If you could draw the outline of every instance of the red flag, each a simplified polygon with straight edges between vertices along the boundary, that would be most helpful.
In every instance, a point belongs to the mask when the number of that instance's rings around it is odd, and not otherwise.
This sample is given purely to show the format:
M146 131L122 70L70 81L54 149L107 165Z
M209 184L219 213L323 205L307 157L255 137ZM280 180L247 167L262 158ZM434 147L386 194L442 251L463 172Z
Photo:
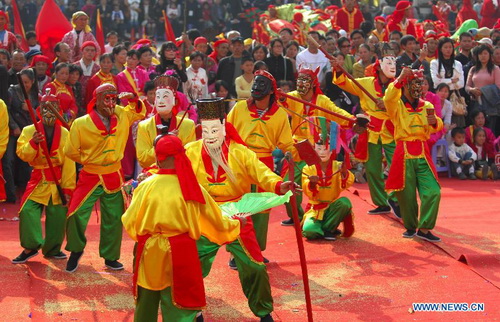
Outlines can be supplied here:
M97 9L96 29L96 39L98 44L101 48L101 52L104 53L105 53L105 42L104 33L101 20L100 11L101 10Z
M21 44L19 44L22 50L26 52L29 50L29 46L26 39L25 34L24 28L22 22L19 12L16 0L12 0L12 6L14 22L14 33L21 36Z
M43 5L38 16L35 29L40 46L43 53L52 60L54 57L53 51L56 44L61 41L65 34L73 29L70 23L61 11L61 10L54 0L46 0Z
M165 10L163 10L163 15L165 28L165 32L166 40L175 42L175 35L173 29L167 16L166 15Z

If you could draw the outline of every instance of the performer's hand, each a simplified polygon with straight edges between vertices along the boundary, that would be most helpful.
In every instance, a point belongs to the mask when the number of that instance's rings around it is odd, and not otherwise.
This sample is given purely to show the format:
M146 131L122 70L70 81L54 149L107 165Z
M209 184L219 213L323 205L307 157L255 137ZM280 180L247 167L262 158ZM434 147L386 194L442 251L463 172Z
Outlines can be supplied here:
M71 196L67 194L64 194L65 200L66 198L66 203L65 207L68 207L70 203Z
M16 137L19 137L21 133L21 132L20 128L15 128L17 129L12 130L12 135Z
M412 69L408 67L404 67L399 77L398 76L398 81L403 82L405 82L409 77L413 75Z
M387 111L386 110L385 105L383 100L379 99L376 101L376 105L379 110Z
M171 131L168 133L176 136L178 136L179 132L179 131L180 130L176 129Z
M319 181L319 176L316 176L314 175L309 177L309 181L314 184L317 184Z
M33 139L34 143L38 144L43 141L45 140L45 139L44 135L38 132L35 132L32 139Z
M337 59L336 57L332 57L332 59L330 61L331 66L334 71L338 71L339 64Z
M246 225L247 221L247 218L244 216L242 216L246 214L244 213L239 213L234 215L230 218L241 221L240 222L240 226L241 228Z
M300 186L294 182L290 181L285 181L287 182L283 182L280 187L280 193L283 194L284 194L290 190L294 187L296 191L302 191L300 188Z
M433 114L429 115L427 115L427 120L429 125L435 125L437 123L437 119L435 115Z
M127 100L133 99L135 98L135 94L128 92L123 92L118 95L119 100L120 99L129 99Z

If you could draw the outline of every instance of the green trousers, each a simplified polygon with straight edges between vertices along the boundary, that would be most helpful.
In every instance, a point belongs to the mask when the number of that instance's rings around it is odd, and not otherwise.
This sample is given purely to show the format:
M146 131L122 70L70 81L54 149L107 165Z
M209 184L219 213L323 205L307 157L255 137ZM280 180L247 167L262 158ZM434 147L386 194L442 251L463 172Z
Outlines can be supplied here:
M295 163L296 167L294 173L294 182L298 184L301 188L302 184L302 169L307 165L304 161L300 161ZM298 192L294 195L296 195L296 199L297 207L298 211L299 221L302 221L304 213L304 211L302 207L302 201L303 199L302 192ZM286 210L289 217L289 218L293 218L292 212L292 208L290 204L291 203L285 203ZM285 180L289 180L288 177L288 173L285 177Z
M74 214L68 218L66 227L67 241L66 250L73 252L80 252L84 250L87 241L85 233L93 208L98 199L100 200L101 219L100 232L99 254L104 259L113 261L120 259L120 252L122 237L122 226L121 217L124 211L123 197L121 191L115 193L109 194L105 192L102 186L98 186L88 198Z
M37 250L41 248L44 256L52 256L56 255L61 251L61 247L64 240L67 208L61 205L53 205L51 199L47 207L39 203L32 200L28 199L20 211L19 216L20 221L19 226L20 239L22 247L29 250ZM45 239L43 239L41 218L44 208L46 216L45 225Z
M438 213L441 195L440 191L440 187L432 172L424 158L418 159L410 159L406 160L405 183L405 188L395 193L400 206L402 218L405 228L409 230L424 229L434 229ZM420 213L420 221L418 218L419 209L417 201L417 190L421 200Z
M384 174L384 170L382 161L383 157L383 150L384 152L389 166L391 165L395 147L395 141L388 144L382 144L380 138L378 144L368 143L368 151L369 155L368 159L365 163L366 174L371 198L373 203L377 206L388 206L388 198L395 200L395 196L388 196L385 190Z
M256 236L257 241L260 247L261 251L265 250L267 246L267 238L269 221L270 211L266 212L255 214L252 218L253 224ZM257 192L258 190L256 185L251 185L251 192Z
M183 309L177 307L173 304L172 299L171 288L168 287L160 291L152 291L138 286L138 296L134 316L134 322L143 322L158 321L158 308L161 307L162 319L164 321L187 322L195 321L196 315L200 311Z
M351 213L352 205L349 199L345 197L341 197L329 205L325 211L324 215L322 220L318 220L312 217L307 217L303 225L302 231L302 235L308 239L319 239L323 238L325 232L329 231L332 232L335 230L344 219L345 217Z
M273 302L267 269L264 263L258 263L252 260L242 247L238 240L227 245L227 250L234 256L237 267L241 285L244 293L247 298L249 307L256 317L263 317L269 314L273 311ZM220 246L208 240L206 237L202 236L197 242L198 252L202 267L203 277L206 277L209 273L218 250Z

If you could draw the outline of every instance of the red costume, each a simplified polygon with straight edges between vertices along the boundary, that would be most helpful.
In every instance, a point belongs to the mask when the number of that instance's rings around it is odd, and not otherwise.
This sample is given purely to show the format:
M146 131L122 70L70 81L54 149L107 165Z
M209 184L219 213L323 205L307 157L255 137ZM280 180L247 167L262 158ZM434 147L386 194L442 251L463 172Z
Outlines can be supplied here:
M116 76L110 73L109 74L105 74L101 71L98 72L98 73L91 77L87 84L85 96L85 102L89 102L92 100L93 96L94 90L102 84L112 84L116 87L117 87Z
M408 34L417 37L416 33L416 29L414 23L405 17L405 11L409 8L411 8L411 3L408 1L399 1L396 6L396 10L391 17L393 19L387 19L389 22L387 26L389 33L395 30L397 30L403 33L404 36ZM402 20L405 19L405 22Z
M337 10L335 17L335 24L344 30L348 33L350 33L354 30L360 28L360 24L364 21L363 15L360 10L356 7L350 12L344 7L340 8L342 9ZM332 24L333 26L333 21Z
M463 0L463 5L462 7L458 13L456 20L456 24L457 28L467 20L472 19L476 21L479 21L476 11L474 10L472 5L471 0Z
M0 39L0 49L5 49L10 52L12 52L16 49L18 48L17 42L17 38L16 37L12 32L8 31L9 19L8 15L4 12L5 11L0 10L0 16L4 17L6 21L5 25L3 27L3 31L5 31L4 35L2 39Z
M481 14L482 18L481 20L480 27L486 27L491 28L495 25L496 21L500 15L500 6L497 0L485 0L483 3L480 14Z
M56 96L59 101L60 106L61 110L64 114L68 114L69 118L67 119L74 119L78 113L78 108L76 104L74 94L72 89L69 85L63 84L56 80L52 82L47 84L44 88L44 90L49 89L51 94Z

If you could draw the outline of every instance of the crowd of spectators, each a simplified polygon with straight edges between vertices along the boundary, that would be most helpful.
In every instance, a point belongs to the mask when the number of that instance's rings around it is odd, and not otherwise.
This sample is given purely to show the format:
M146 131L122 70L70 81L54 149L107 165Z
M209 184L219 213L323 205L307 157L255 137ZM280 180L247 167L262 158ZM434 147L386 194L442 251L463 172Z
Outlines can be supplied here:
M317 49L316 41L340 61L348 72L358 77L372 76L374 64L384 51L392 50L397 58L397 75L403 67L423 68L425 76L423 99L431 101L435 105L436 113L445 121L445 131L437 137L433 137L431 144L446 137L451 145L459 130L463 129L467 144L481 151L475 160L483 160L491 167L498 149L498 137L500 133L500 30L492 29L480 39L473 31L463 31L455 41L450 38L451 32L441 34L435 21L429 20L424 23L424 33L419 36L396 25L390 28L384 17L398 10L399 3L390 3L376 9L362 3L357 8L355 0L345 0L345 7L363 13L358 24L351 31L336 27L325 32L302 30L316 42L306 38L301 43L296 31L284 27L265 44L249 37L253 26L241 15L246 9L254 6L267 9L270 1L230 1L214 0L210 2L168 0L58 1L62 11L75 27L53 49L55 60L51 61L41 52L37 42L37 36L33 31L37 15L43 1L25 0L18 3L30 48L28 52L4 46L0 51L0 97L8 104L10 119L10 138L3 162L8 202L16 202L16 188L23 190L27 182L28 166L16 156L16 141L23 127L31 123L15 74L20 72L33 106L38 107L38 95L49 89L59 97L62 110L69 121L86 113L87 105L91 100L93 91L100 83L113 82L120 92L135 92L146 102L150 115L154 113L154 87L151 81L157 74L173 73L179 77L181 97L180 110L188 110L189 117L196 121L195 107L188 109L194 99L215 96L230 99L244 99L249 97L255 70L266 69L275 77L281 89L287 91L294 90L298 67L304 66L317 70L323 92L340 107L357 114L360 110L358 98L343 91L332 83L332 74L329 60ZM95 24L97 8L101 13L106 39L106 48L100 48L93 34L86 28ZM178 40L166 41L162 10L166 11ZM420 14L410 6L402 9L401 24L412 24L406 18ZM478 127L486 132L483 149L477 145ZM315 5L319 8L329 9L334 1L325 0ZM10 1L3 1L3 10L8 13L11 8ZM456 18L452 14L459 9L460 5L449 12L450 22ZM132 169L123 168L129 177L134 175L132 159ZM233 102L227 102L227 110L231 108ZM224 37L214 37L224 31ZM283 1L273 1L277 6ZM187 32L182 33L185 23ZM141 39L145 32L147 39Z

